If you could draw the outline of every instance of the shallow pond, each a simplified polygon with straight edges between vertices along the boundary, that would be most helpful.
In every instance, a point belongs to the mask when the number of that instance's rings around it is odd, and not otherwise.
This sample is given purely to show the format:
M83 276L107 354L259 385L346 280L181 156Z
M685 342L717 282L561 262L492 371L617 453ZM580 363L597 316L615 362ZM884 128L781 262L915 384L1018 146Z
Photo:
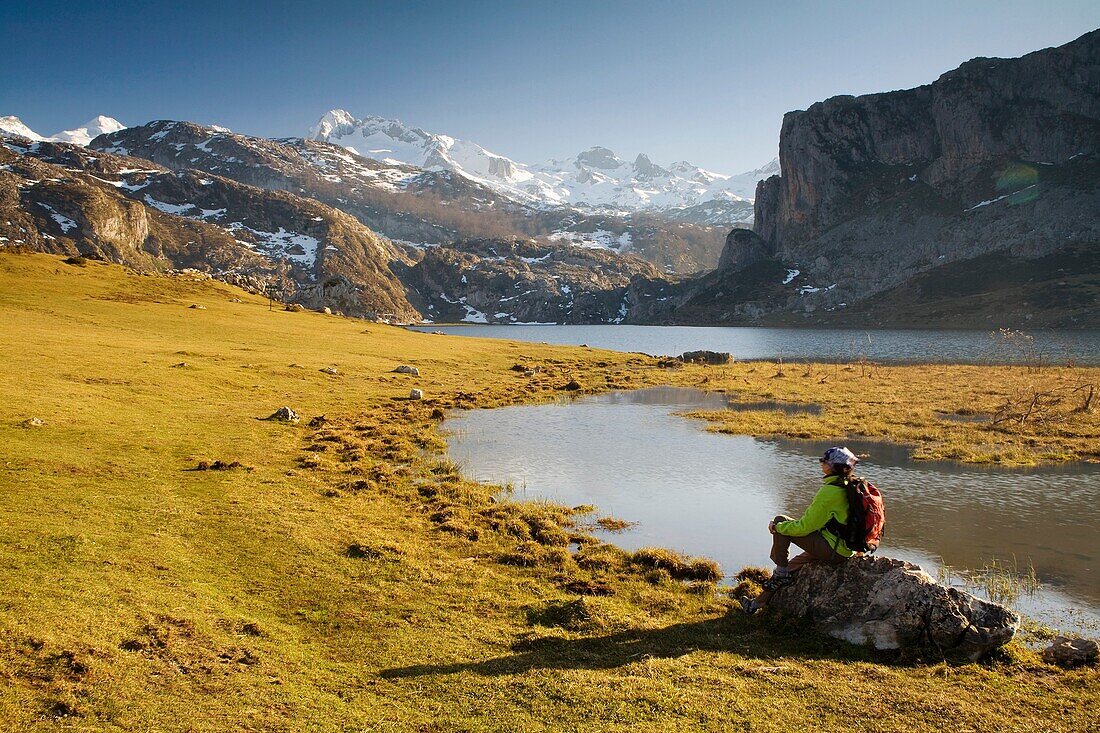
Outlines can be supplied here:
M428 325L415 327L422 331L441 331L449 334L573 345L586 344L595 348L660 355L678 355L686 351L705 349L732 353L736 359L834 360L853 361L863 358L882 363L1024 363L1063 364L1072 359L1077 364L1100 364L1100 330L1030 331L1025 337L1008 337L982 330L907 329L819 329L797 328L585 325Z
M655 388L537 405L453 413L446 423L451 457L469 478L513 485L516 498L597 505L600 516L612 516L638 523L633 529L617 534L596 533L628 550L653 544L717 559L728 574L745 565L767 565L770 539L765 525L776 513L798 516L821 484L817 457L827 444L807 441L765 440L707 432L705 422L676 416L677 410L726 408L724 395L681 388ZM885 491L888 522L882 553L918 562L935 577L944 566L962 571L979 569L995 561L1026 571L1032 565L1043 587L1011 604L1020 611L1051 626L1094 634L1100 629L1100 464L1079 464L1012 471L947 462L911 461L903 447L850 440L847 445L864 457L860 472Z

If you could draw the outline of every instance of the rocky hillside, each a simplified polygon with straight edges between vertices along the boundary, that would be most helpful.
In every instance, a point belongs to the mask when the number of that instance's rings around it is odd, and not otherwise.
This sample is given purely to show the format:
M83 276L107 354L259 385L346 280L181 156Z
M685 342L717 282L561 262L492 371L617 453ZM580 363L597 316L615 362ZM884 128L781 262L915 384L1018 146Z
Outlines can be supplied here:
M150 272L187 268L315 309L326 307L353 315L403 322L427 320L590 323L634 321L649 319L656 294L669 284L653 265L633 256L557 242L502 238L458 241L449 245L397 245L377 235L350 214L286 189L299 169L293 157L284 169L278 157L290 148L277 143L259 150L269 156L264 167L231 160L236 176L265 174L262 188L204 170L181 167L173 170L147 159L74 145L7 137L0 148L0 246L102 259ZM332 150L304 147L307 154L339 156ZM238 157L223 151L221 160Z
M532 240L497 240L460 241L452 246L427 249L421 260L403 272L402 277L421 298L421 310L432 320L444 322L507 323L615 323L647 321L662 303L663 290L670 285L651 264L637 259L620 257L602 250L539 243Z
M719 272L696 284L677 318L714 321L786 320L796 322L916 322L943 325L1100 325L1100 274L1096 254L1100 240L1100 30L1063 46L1039 51L1017 59L973 59L928 85L909 90L856 97L837 97L784 116L780 142L781 173L758 184L753 231L729 236ZM761 286L732 300L729 294L759 276Z
M125 264L145 272L189 267L258 290L273 287L282 297L313 307L330 307L360 316L415 320L420 316L407 299L404 287L389 268L403 254L346 213L285 191L271 191L194 171L170 171L142 160L66 144L5 137L0 156L0 244L62 254L80 255Z
M295 138L268 140L186 122L158 121L98 137L90 143L93 149L144 158L171 169L197 169L263 188L293 191L349 213L374 231L399 243L444 244L463 239L538 237L584 247L602 248L618 254L632 253L671 273L689 273L709 269L717 262L725 229L706 222L721 215L721 208L680 213L678 218L648 212L584 211L571 207L542 207L517 202L474 178L435 165L432 169L359 155L333 142Z

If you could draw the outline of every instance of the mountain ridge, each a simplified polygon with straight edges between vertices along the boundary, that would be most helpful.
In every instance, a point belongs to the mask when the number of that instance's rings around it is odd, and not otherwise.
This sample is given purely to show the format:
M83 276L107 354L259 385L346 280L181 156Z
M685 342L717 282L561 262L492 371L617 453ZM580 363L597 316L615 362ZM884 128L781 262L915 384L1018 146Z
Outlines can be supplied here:
M69 130L63 130L51 136L42 136L24 124L19 117L11 115L0 117L0 132L26 138L36 142L44 141L57 142L66 142L86 146L98 135L123 130L126 126L114 118L98 115L79 127Z
M309 131L306 137L342 145L365 157L400 162L424 168L454 171L518 202L541 206L572 206L664 211L686 208L713 201L725 203L733 213L727 216L726 224L747 223L747 207L734 205L751 203L758 177L778 168L777 159L756 170L732 176L713 172L680 160L665 167L654 164L645 153L639 153L633 162L624 161L608 148L596 145L569 158L532 164L518 162L471 142L409 126L400 121L371 115L358 119L340 108L325 113Z

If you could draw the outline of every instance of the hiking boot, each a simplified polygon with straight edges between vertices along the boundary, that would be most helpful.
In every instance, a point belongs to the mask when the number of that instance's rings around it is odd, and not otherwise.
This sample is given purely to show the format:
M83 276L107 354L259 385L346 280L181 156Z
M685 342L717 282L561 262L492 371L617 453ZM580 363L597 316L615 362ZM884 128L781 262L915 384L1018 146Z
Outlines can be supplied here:
M762 606L757 605L755 599L751 599L742 595L738 600L744 613L751 616L762 610Z
M775 591L790 585L795 582L795 577L793 573L789 573L782 575L774 574L762 584L763 589L769 591Z

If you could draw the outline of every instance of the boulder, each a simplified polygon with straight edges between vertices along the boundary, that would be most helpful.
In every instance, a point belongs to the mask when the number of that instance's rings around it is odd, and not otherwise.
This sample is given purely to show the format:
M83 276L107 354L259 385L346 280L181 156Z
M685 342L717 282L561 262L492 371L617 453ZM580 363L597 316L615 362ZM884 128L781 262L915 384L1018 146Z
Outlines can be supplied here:
M419 376L419 371L417 367L406 365L400 365L393 370L394 374L395 373L407 374L415 376Z
M1059 636L1054 639L1049 647L1043 651L1042 657L1045 662L1068 668L1096 664L1100 659L1100 648L1095 640Z
M20 423L22 427L29 428L40 427L45 425L45 422L39 418L35 417L31 417L26 419Z
M301 419L294 410L287 406L284 406L280 408L267 418L269 420L283 421L287 422L298 423Z
M324 367L319 370L320 372L331 375L338 375L338 370L334 367Z
M731 363L733 359L732 355L728 352L717 352L704 350L685 352L677 358L684 363L700 363L710 365L719 365Z
M196 309L205 310L206 306L199 304L193 304L188 307L191 309Z
M1019 616L1005 607L979 599L958 589L940 585L917 565L893 558L857 556L841 566L809 565L800 570L795 583L777 592L770 602L770 608L809 619L831 636L856 644L869 644L878 649L928 649L946 657L978 659L1011 640L1019 627Z
M304 312L306 309L300 304L296 303L292 303L285 306L284 310L290 312Z
M409 400L419 400L423 399L423 394L422 390L418 389L413 389L410 391Z

